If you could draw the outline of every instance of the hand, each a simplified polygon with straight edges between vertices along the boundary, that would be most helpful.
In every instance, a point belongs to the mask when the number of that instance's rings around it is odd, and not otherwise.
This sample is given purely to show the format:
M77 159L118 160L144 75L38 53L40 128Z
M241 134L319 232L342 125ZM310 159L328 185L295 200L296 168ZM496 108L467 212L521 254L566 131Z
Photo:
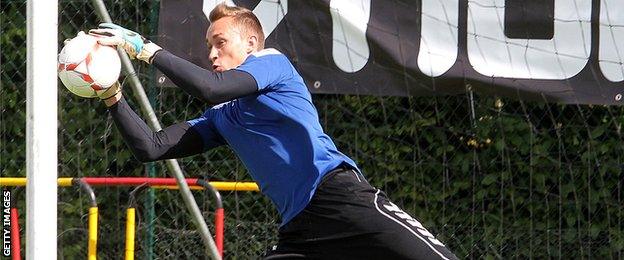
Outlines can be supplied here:
M103 90L96 91L96 95L109 107L118 102L121 98L122 97L121 86L119 82L116 82L108 88Z
M153 43L139 34L112 23L103 23L98 26L98 29L93 29L89 31L89 34L99 37L98 43L105 45L122 47L132 59L136 58L144 61L148 63L151 63L153 57L156 52L162 49L161 47Z

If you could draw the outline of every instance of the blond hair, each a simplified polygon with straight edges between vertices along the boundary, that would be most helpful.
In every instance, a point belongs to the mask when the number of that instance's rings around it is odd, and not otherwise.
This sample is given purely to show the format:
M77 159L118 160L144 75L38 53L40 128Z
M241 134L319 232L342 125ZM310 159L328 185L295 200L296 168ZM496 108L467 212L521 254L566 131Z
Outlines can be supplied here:
M264 44L265 38L262 27L258 19L252 11L243 7L234 7L228 6L224 3L220 3L209 13L209 21L212 23L222 18L229 17L233 17L234 25L238 27L245 36L255 35L258 39L258 50L264 49Z

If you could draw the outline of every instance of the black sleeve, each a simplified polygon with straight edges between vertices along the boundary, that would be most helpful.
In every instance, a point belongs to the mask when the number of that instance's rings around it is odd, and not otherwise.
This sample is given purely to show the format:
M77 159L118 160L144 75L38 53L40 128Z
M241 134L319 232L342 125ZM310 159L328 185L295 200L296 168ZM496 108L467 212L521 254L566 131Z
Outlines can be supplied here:
M157 132L152 131L146 124L130 107L124 97L118 102L109 108L110 112L117 127L121 133L125 142L131 149L137 159L144 162L184 157L200 153L204 151L204 147L202 137L186 122L177 123Z
M200 67L188 61L178 57L165 50L161 50L156 53L152 63L175 84L189 94L210 104L214 105L228 101L257 92L258 89L257 84L253 76L246 72L237 70L230 70L223 72L213 72Z

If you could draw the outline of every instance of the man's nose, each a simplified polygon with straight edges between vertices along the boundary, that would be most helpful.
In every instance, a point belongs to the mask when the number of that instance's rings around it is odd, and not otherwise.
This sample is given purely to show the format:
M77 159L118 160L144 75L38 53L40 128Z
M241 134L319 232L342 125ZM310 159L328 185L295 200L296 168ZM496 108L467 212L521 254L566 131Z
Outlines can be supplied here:
M209 58L211 62L214 62L217 58L217 51L215 47L212 47L209 52Z

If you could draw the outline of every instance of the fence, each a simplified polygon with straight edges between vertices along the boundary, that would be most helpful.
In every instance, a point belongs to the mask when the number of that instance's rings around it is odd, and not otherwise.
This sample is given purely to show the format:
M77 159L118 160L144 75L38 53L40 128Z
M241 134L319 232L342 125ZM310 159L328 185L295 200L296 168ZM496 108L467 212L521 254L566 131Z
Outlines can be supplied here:
M399 205L420 220L461 258L621 258L624 247L622 192L622 165L624 152L622 135L623 111L621 107L563 105L520 101L471 93L469 84L465 95L429 97L383 97L348 95L317 95L313 96L323 126L342 151L356 160L372 183L386 192ZM167 177L166 168L159 163L142 164L133 159L102 105L98 101L78 98L61 89L59 93L59 176L136 176ZM1 74L0 169L3 177L25 176L25 1L5 0L0 3L1 31L0 35L2 70ZM198 258L201 254L201 242L177 191L146 192L136 214L142 218L137 229L137 258ZM226 212L225 257L246 259L256 257L275 242L278 216L266 198L258 194L223 193ZM84 237L87 222L83 214L89 207L87 197L73 190L59 190L59 260L86 256L86 244L77 241ZM114 252L123 252L124 209L127 204L128 192L115 188L98 189L100 220L99 258L119 258ZM244 168L233 153L225 147L207 153L179 160L188 177L208 176L211 180L250 180ZM158 116L164 125L199 116L205 106L176 89L148 87L148 92ZM106 1L113 20L149 36L155 35L158 1ZM99 22L88 1L60 1L60 40L71 37L78 31L94 27ZM139 76L145 84L153 82L151 68L135 63ZM210 198L196 193L197 200L209 203ZM146 232L148 222L154 223L154 233Z
M131 188L129 192L124 192L129 195L127 204L125 223L125 235L121 238L125 240L124 250L116 252L106 252L107 255L119 258L125 253L125 259L133 259L135 254L134 250L136 227L135 215L137 206L138 197L143 191L148 190L152 192L156 189L177 189L176 179L172 178L137 178L85 177L83 178L59 178L57 182L59 187L73 186L85 192L89 200L89 209L86 216L88 220L87 236L83 239L87 241L88 259L95 259L97 255L98 225L98 213L97 192L94 191L93 187L122 187ZM253 182L207 182L203 179L187 178L185 182L195 190L207 190L211 193L213 204L214 234L217 247L222 255L223 243L224 217L223 205L219 190L224 191L258 191L258 186ZM10 240L15 246L10 247L12 259L19 259L21 245L19 243L21 235L19 229L17 208L14 203L18 201L17 193L26 183L26 178L0 177L0 185L8 194L3 192L3 196L11 201L11 229ZM144 232L153 236L154 230L154 221L147 221ZM154 239L146 240L148 251L154 247ZM145 257L152 258L153 253L149 253ZM11 187L18 187L13 189L15 193L11 194ZM202 255L194 255L195 259Z

